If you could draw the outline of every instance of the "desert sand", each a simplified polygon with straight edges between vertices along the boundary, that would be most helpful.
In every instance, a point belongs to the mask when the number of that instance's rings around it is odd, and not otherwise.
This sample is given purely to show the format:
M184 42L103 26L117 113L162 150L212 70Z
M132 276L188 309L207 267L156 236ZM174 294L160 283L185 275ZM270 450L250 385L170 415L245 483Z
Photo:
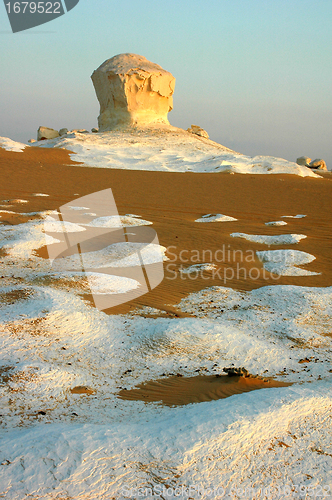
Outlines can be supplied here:
M288 384L282 382L258 378L238 376L230 377L226 375L216 376L209 376L200 375L190 378L186 377L172 376L143 384L134 389L128 390L122 390L118 393L120 398L126 400L140 400L146 402L156 402L161 401L163 405L171 406L210 401L225 398L235 394L239 394L255 390L274 387L286 387Z
M180 314L175 305L188 294L210 286L228 286L236 289L249 290L272 284L320 287L332 286L330 227L332 223L331 201L332 193L332 177L328 174L321 180L290 175L235 175L227 174L156 172L98 168L91 169L75 164L64 149L29 148L20 153L0 150L2 166L1 173L1 199L28 199L28 204L15 204L9 210L16 214L0 214L2 223L16 224L30 219L18 214L29 212L55 209L73 199L111 187L120 214L137 213L144 219L151 221L158 235L160 244L168 248L169 261L164 263L165 279L157 288L136 300L108 310L110 314L126 313L141 306L149 306L160 310L160 314ZM317 258L313 262L304 267L319 274L312 276L275 276L263 271L263 266L257 257L251 258L255 252L268 249L267 245L252 242L229 236L235 232L271 235L291 233L308 235L296 245L279 245L277 249L292 248L311 254ZM185 268L201 262L213 262L220 273L203 272L190 277L179 273L181 265ZM207 213L221 213L233 216L238 220L232 222L197 224L195 220ZM265 226L267 221L287 220L287 226ZM47 247L37 250L37 255L48 258ZM299 214L307 215L302 218L281 218L286 216ZM251 268L258 268L261 272L252 272L252 279L248 278ZM35 197L33 193L46 193L49 197Z
M0 150L0 227L4 233L41 219L41 214L93 192L111 188L120 215L135 214L152 223L161 245L167 248L163 280L152 292L102 313L95 308L92 295L74 282L49 276L47 246L43 246L21 259L11 252L24 233L1 249L2 280L3 338L4 363L0 370L3 401L3 424L9 420L13 428L6 433L1 459L8 469L1 480L11 495L30 494L36 487L36 497L64 498L125 498L118 493L124 484L154 484L154 477L162 484L179 485L207 479L213 484L248 484L248 479L273 488L292 474L301 484L312 479L318 466L325 482L330 470L330 417L331 289L331 173L322 173L320 178L278 174L273 175L220 173L166 172L89 167L74 161L76 155L62 148L28 148L18 152ZM298 267L316 274L305 276L280 276L267 272L255 252L277 249L294 249L316 258ZM293 234L297 243L270 246L230 235L234 233L273 236ZM236 363L261 377L225 377L223 367ZM210 214L218 214L219 222L195 222ZM209 264L199 272L187 273L187 267ZM66 484L56 476L59 470L66 475ZM287 224L268 226L269 221ZM261 467L270 472L264 478ZM233 220L221 221L224 214Z

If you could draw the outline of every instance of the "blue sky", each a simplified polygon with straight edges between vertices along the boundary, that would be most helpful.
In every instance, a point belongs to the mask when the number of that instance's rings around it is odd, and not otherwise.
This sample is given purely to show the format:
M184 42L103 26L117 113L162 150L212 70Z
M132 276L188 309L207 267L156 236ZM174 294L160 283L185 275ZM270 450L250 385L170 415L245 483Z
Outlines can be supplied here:
M252 155L261 154L278 156L295 161L301 155L324 158L332 169L332 0L197 0L139 0L80 0L79 4L67 14L45 25L12 35L4 4L0 5L0 29L1 49L0 135L25 142L35 137L39 124L56 128L90 128L97 125L99 107L90 77L94 69L107 59L119 53L130 52L142 55L162 66L176 77L174 109L169 115L170 124L185 128L195 123L206 129L212 139L240 152Z

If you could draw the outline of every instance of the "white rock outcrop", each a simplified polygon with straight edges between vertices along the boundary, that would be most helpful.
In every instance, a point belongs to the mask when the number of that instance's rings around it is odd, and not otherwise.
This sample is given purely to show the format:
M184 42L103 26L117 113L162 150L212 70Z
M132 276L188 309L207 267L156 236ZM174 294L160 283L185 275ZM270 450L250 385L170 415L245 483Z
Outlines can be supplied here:
M312 168L320 170L327 170L327 167L325 161L321 159L316 159L312 161L311 161L309 165L310 168Z
M312 159L306 156L302 156L302 157L297 158L296 163L299 165L308 167L313 169L322 170L327 170L326 164L324 160L320 159L310 160Z
M98 118L99 131L111 130L119 127L138 126L144 126L158 123L169 124L167 114L173 107L173 96L175 84L175 78L160 66L149 61L145 57L129 53L118 55L104 62L91 76L100 106L100 114Z
M53 139L59 137L59 133L58 131L51 128L40 126L37 132L37 139L38 141L43 140Z
M311 158L310 158L306 156L302 156L302 157L297 158L296 162L298 165L305 166L309 166L310 162L312 161Z

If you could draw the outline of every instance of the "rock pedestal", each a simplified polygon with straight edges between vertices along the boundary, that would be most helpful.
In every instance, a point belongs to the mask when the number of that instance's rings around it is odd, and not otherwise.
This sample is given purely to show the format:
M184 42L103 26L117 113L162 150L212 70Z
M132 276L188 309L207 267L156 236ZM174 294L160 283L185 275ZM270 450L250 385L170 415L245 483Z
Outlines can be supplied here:
M169 124L167 114L173 107L173 96L175 84L175 78L168 72L158 65L148 61L145 57L129 53L118 55L104 62L91 76L100 106L100 114L98 118L99 130L102 131L131 126L143 126L160 123Z

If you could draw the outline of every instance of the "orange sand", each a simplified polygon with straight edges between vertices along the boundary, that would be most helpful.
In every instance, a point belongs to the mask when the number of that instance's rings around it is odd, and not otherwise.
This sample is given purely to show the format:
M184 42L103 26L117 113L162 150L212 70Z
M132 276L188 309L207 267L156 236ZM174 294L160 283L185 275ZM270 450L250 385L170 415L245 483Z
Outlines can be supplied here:
M108 310L109 314L126 312L145 305L161 309L166 314L180 314L175 305L188 294L210 286L218 285L247 290L271 284L290 284L308 286L332 286L332 274L331 257L332 243L330 230L332 221L332 175L326 174L323 179L303 178L292 175L244 175L160 172L89 168L80 166L71 160L67 151L59 149L28 148L20 153L6 151L0 148L0 205L18 213L54 209L76 198L111 187L120 214L133 213L153 222L160 244L169 248L168 255L172 260L165 263L165 277L162 283L151 292L123 305ZM233 251L252 252L269 249L266 245L251 243L243 239L231 238L231 232L243 232L251 234L273 234L300 233L309 236L296 245L272 246L271 249L290 248L307 252L316 256L316 260L304 267L322 275L305 277L281 277L276 280L267 272L263 273L262 263L256 257L254 262L241 261ZM212 262L217 251L222 249L226 251L224 261L217 263L220 278L207 273L195 280L176 272L182 263L184 267L201 262L210 262L206 251L212 252ZM237 222L195 224L195 219L207 213L220 213L237 217ZM288 222L288 226L270 227L263 225L267 221L282 220L281 215L307 214L305 219L282 219ZM15 224L29 219L23 216L0 213L2 223ZM248 271L257 267L259 275L258 279L248 279ZM236 270L238 264L241 269L238 278L228 279L231 273L230 268ZM23 204L1 201L10 199L24 199L30 202ZM47 193L50 197L33 197L32 193ZM193 250L202 260L190 260ZM188 262L181 262L178 257L182 251ZM46 249L40 249L39 256L47 257Z

